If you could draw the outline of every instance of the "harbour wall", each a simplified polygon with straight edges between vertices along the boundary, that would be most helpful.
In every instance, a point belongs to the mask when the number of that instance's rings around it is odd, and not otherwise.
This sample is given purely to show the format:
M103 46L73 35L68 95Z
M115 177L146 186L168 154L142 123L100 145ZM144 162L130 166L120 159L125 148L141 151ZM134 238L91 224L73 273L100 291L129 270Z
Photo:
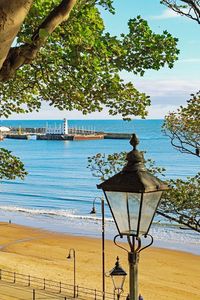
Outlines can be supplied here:
M7 134L6 133L5 138L14 139L23 139L27 140L31 139L42 140L86 140L108 139L129 139L131 138L131 134L115 133L105 133L103 134L96 134L88 135L90 134L85 135L81 134L70 135L50 134L44 134L46 135L40 134Z
M7 133L5 136L6 138L15 139L27 139L48 140L87 140L108 139L129 139L131 138L131 134L127 133L111 133L92 131L81 129L76 129L72 128L70 129L68 134L51 134L53 133L47 134L45 132L45 128L11 128L11 130L8 135Z

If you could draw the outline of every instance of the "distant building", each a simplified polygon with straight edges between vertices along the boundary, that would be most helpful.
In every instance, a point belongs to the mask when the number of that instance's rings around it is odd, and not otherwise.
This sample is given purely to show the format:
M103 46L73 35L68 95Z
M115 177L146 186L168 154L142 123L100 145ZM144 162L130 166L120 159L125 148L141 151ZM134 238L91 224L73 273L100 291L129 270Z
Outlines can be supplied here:
M10 132L10 128L4 126L0 126L0 133L6 133Z
M10 128L4 126L0 126L0 140L1 142L4 138L4 134L5 135L10 132Z
M64 118L63 123L59 125L49 126L47 123L46 130L46 134L52 134L63 135L67 135L68 133L68 124L66 118Z

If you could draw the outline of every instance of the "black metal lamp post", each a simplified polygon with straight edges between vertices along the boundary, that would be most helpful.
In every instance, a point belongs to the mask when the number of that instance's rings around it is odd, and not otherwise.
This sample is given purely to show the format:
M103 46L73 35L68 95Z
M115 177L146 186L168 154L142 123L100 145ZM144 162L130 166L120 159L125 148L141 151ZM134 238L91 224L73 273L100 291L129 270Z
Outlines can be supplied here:
M169 189L166 184L145 169L143 153L137 150L136 147L139 141L134 133L130 142L133 147L132 151L128 153L126 159L128 162L122 171L107 180L99 185L97 187L103 190L105 196L107 201L119 233L114 239L115 244L117 245L116 238L126 236L130 247L130 251L128 251L129 271L129 300L138 300L138 270L139 252L149 246L153 243L153 238L148 233L158 206L161 198L162 192ZM151 238L150 244L142 248L141 245L141 238L142 236Z
M114 292L118 291L117 292L117 300L121 299L120 298L120 296L123 291L123 287L125 279L127 274L120 265L119 262L119 257L117 257L117 262L116 260L115 266L109 273L112 279L114 287Z
M105 300L105 213L104 198L99 197L95 197L93 201L93 205L90 214L96 214L96 210L95 203L98 198L101 202L101 206L102 224L102 300Z
M96 199L99 199L97 198L102 199L99 197L95 197L93 201L92 208L90 212L90 214L96 214L96 209L95 205Z
M72 247L69 251L69 253L67 257L67 259L73 259L74 263L73 271L74 275L73 289L74 289L73 293L73 297L76 298L76 254L74 249Z

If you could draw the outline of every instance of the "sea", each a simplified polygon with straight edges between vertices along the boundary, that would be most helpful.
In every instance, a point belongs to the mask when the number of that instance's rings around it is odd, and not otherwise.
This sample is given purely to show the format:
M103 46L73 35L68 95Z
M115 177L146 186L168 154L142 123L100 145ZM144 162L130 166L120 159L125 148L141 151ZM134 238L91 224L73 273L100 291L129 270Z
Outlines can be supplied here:
M53 231L80 236L101 237L101 202L99 198L103 196L101 191L95 186L100 183L99 179L93 176L87 166L88 157L100 153L110 154L116 152L132 150L128 140L109 140L63 141L41 141L33 139L25 140L4 139L0 145L10 150L24 162L28 175L24 180L2 180L0 187L0 220L28 226L32 226ZM68 120L68 126L72 128L107 132L124 133L136 133L140 140L139 150L146 151L145 158L155 159L156 165L166 168L165 179L171 179L180 178L185 179L196 174L200 169L199 160L194 156L180 153L171 146L169 138L162 131L163 120L136 120L132 121L112 120ZM183 230L178 225L170 223L164 219L158 221L156 217L150 231L154 238L154 246L185 251L200 255L200 235L190 230ZM58 125L62 123L62 120L1 120L0 126L33 127L33 128ZM105 205L105 235L107 239L112 239L117 234L116 228L107 205ZM97 212L94 216L90 212L95 198L95 203Z

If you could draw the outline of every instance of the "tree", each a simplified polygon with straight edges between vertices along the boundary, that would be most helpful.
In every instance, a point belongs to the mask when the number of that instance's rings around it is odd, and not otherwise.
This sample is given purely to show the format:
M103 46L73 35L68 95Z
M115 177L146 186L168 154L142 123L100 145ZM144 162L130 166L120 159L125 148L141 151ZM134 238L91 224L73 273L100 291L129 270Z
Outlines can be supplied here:
M200 91L195 94L190 95L193 96L187 102L187 106L184 107L182 106L175 112L170 113L166 116L164 121L163 130L166 135L170 137L171 143L175 148L181 152L191 154L200 157Z
M188 177L187 180L178 179L174 180L169 180L169 184L171 188L169 191L164 193L163 197L157 212L160 215L170 220L178 223L187 227L188 228L200 233L200 172L196 176L192 177Z
M161 3L165 5L177 13L183 16L185 16L193 20L195 20L199 25L200 23L200 0L161 0Z
M169 220L177 223L185 227L200 233L200 172L194 177L188 177L186 181L179 179L173 180L169 180L168 183L171 188L169 191L164 192L162 197L161 202L157 210L157 214ZM120 152L107 155L99 153L95 155L88 158L88 167L91 171L93 176L99 178L102 182L115 174L121 170L125 163L126 157L126 152ZM151 160L147 160L146 164L148 171L155 175L164 175L164 168L156 167L155 162Z
M18 178L23 179L27 174L27 172L25 170L24 165L20 160L18 157L12 155L11 153L12 152L0 147L0 179L2 180L4 179L9 180Z
M1 57L2 63L0 70L0 85L1 89L0 116L8 116L13 112L20 113L39 109L42 101L46 101L57 108L71 110L75 109L80 110L84 114L100 110L104 107L108 107L111 115L121 114L125 118L131 115L138 115L143 117L147 114L146 108L150 103L149 97L135 88L131 82L125 83L120 77L119 72L125 70L142 76L147 69L159 70L163 66L167 65L171 68L176 60L179 52L177 48L177 40L166 31L161 34L154 34L146 21L139 16L128 21L129 32L118 37L112 36L106 32L99 10L100 5L113 13L112 0L50 0L46 1L40 0L34 0L6 1L0 0L0 7L2 12L7 6L7 11L0 27L0 36L6 36L10 38L4 38L0 46L4 51ZM19 32L19 26L27 13L27 16ZM15 45L9 49L10 45L15 37ZM17 23L20 12L21 16L21 22ZM8 22L9 17L13 22Z
M187 106L185 107L181 106L176 112L172 112L167 115L164 122L163 129L164 133L170 137L171 143L175 148L181 152L191 154L200 157L200 95L200 91L195 94L191 94L191 99L187 101ZM171 9L182 15L186 16L196 21L200 24L200 0L182 0L178 1L174 0L164 0L160 2L164 4ZM184 3L184 5L180 5L180 2Z

